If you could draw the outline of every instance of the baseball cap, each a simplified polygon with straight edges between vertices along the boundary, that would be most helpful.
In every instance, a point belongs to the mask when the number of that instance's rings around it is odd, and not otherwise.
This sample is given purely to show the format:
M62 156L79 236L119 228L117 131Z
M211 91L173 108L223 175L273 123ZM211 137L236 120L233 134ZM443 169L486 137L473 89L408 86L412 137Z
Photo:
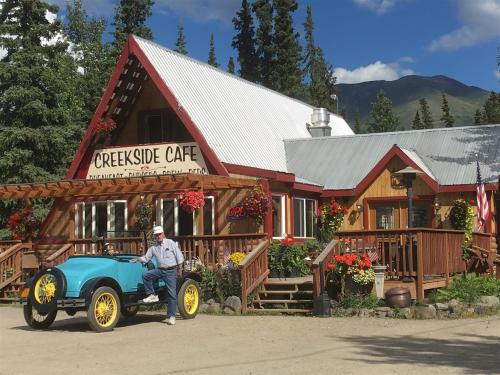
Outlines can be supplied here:
M153 234L157 234L164 233L163 228L160 226L155 226L153 229Z

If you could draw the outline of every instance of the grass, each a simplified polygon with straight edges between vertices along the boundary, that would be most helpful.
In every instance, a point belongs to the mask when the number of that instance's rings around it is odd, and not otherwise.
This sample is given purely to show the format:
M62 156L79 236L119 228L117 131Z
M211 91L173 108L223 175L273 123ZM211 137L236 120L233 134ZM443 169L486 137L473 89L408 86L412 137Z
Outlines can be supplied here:
M455 276L452 280L452 282L449 287L440 289L430 294L429 299L434 302L439 302L448 301L452 299L457 299L467 303L474 303L482 296L496 296L500 298L500 280L493 277L478 277L470 273L467 277L459 276Z

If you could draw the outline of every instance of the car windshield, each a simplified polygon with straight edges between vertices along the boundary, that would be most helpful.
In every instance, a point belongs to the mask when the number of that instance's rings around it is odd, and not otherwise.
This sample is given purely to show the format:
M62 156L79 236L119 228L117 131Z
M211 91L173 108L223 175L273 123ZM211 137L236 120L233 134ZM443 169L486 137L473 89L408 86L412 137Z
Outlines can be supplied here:
M152 241L152 236L149 232L129 231L107 231L105 235L97 239L100 242L101 254L105 256L112 256L136 254L145 254L145 248L149 247Z

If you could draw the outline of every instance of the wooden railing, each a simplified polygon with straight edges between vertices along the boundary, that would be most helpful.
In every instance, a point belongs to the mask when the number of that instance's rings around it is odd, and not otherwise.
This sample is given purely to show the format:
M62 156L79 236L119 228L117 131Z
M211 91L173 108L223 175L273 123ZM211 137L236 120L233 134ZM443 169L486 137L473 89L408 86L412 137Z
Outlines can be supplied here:
M54 253L45 259L45 262L44 262L46 266L54 266L62 263L67 260L70 256L74 255L74 245L71 243L69 243L64 245Z
M186 260L192 260L198 257L206 266L212 266L218 263L222 263L226 252L230 254L239 251L241 251L247 254L254 249L261 240L267 238L267 234L263 233L249 233L245 234L216 235L182 236L175 236L171 238L178 242ZM121 253L138 254L144 254L145 251L142 237L111 237L106 239L106 242L112 244L117 251ZM74 253L83 255L102 254L103 241L94 242L90 239L77 239L70 241L74 246Z
M486 233L474 232L472 235L472 245L479 247L487 251L491 251L491 244L492 236L490 233Z
M4 288L22 277L22 257L24 252L31 251L32 247L32 243L18 243L12 246L7 250L0 254L0 292Z
M1 241L0 242L0 254L7 250L11 247L17 244L21 243L21 241L19 240L3 240Z
M269 273L268 264L268 255L269 241L267 240L261 240L259 244L250 252L240 264L239 267L241 274L241 291L242 313L246 313L247 309L247 298L258 286L266 280Z
M340 242L336 240L332 240L314 261L312 265L313 283L313 301L325 290L326 284L326 264L332 261L335 254L340 253Z

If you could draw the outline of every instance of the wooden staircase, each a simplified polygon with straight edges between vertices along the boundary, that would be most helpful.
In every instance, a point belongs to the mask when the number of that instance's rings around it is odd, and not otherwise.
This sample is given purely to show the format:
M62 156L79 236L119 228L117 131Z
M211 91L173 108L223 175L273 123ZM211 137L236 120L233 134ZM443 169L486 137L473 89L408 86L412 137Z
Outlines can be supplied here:
M307 277L287 278L280 279L274 278L268 279L263 284L257 295L247 310L247 312L264 313L290 313L311 314L313 311L313 280L312 276L305 276Z

